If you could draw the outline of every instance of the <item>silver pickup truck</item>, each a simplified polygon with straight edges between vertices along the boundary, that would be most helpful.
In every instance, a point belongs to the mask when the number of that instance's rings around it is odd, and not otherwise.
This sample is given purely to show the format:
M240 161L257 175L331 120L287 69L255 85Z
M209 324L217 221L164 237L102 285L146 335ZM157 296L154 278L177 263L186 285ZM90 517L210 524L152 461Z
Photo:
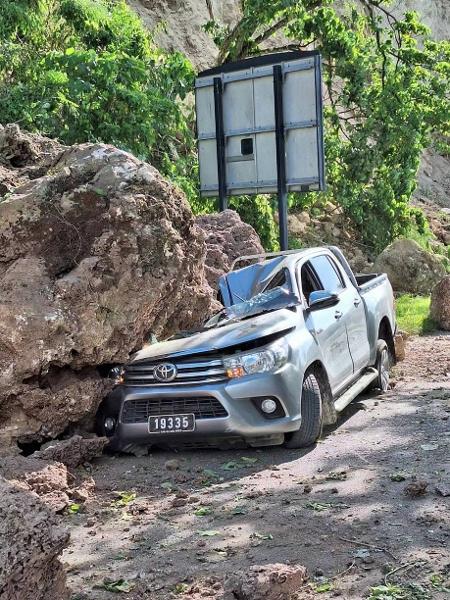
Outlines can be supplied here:
M284 444L292 449L310 446L320 437L323 426L334 423L338 413L363 391L371 387L386 390L389 384L389 366L395 359L394 334L396 329L393 292L387 276L372 274L355 276L341 252L336 247L319 247L267 257L244 257L247 266L224 275L219 282L219 293L224 309L206 322L200 331L182 333L164 342L151 344L135 354L127 365L117 373L116 385L100 407L97 418L98 432L109 437L111 450L126 450L134 445L157 446L231 446L244 443L253 446Z

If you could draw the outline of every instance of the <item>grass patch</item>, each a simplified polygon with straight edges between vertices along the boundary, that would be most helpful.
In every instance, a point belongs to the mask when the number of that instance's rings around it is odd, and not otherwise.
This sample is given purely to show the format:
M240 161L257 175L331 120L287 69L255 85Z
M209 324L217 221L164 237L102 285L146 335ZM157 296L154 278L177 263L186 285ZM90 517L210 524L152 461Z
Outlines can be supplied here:
M436 325L430 316L430 296L414 296L409 294L405 294L396 299L396 303L397 321L399 329L410 334L423 334L428 333L436 329Z

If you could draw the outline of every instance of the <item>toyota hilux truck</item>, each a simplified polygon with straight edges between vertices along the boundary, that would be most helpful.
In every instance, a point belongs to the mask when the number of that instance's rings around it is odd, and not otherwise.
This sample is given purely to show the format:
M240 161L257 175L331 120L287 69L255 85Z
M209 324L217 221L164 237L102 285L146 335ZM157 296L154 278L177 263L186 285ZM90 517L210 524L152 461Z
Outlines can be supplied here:
M135 446L256 446L283 444L290 448L302 448L314 444L321 434L323 426L333 424L342 410L363 391L374 387L384 392L389 386L389 369L395 358L394 334L396 328L393 291L386 274L354 275L341 251L335 247L318 247L296 251L242 258L245 267L232 270L219 280L219 298L225 307L195 332L183 332L166 341L149 344L131 358L116 374L116 385L100 407L97 417L98 432L110 438L110 449L126 451Z

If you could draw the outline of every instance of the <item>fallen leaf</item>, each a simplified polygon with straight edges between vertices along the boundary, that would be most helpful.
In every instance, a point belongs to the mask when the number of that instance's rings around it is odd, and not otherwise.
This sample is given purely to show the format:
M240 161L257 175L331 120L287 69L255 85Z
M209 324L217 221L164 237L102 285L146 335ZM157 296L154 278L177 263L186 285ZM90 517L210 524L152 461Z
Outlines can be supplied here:
M70 514L76 514L80 511L81 505L76 503L73 503L69 505L67 509Z
M329 473L328 473L326 477L324 478L327 480L335 480L342 481L347 479L347 475L346 471L333 471Z
M252 533L249 537L264 540L273 540L273 535L269 533L270 534L263 534L256 532Z
M134 588L135 584L130 582L125 579L120 579L113 581L104 581L101 587L102 587L107 591L117 593L128 593Z
M406 476L402 473L391 473L389 476L390 480L394 482L401 482L406 480Z
M432 451L438 449L439 445L436 443L430 443L428 444L424 444L420 446L422 450L427 451Z
M238 463L239 462L233 461L229 461L229 462L222 464L221 468L224 470L229 471L241 468L243 466Z
M243 515L247 514L247 512L245 508L241 506L238 506L233 509L231 514L236 515Z
M258 458L254 457L241 457L240 460L244 463L248 465L250 465L255 464L258 460Z
M175 487L173 483L169 481L166 481L161 483L160 487L164 489L171 490Z
M212 511L211 507L200 507L194 511L194 514L197 516L206 516L212 513Z
M333 507L331 503L321 502L309 502L305 504L305 507L311 510L318 511L316 512L321 512L329 509Z
M212 537L218 535L219 535L220 532L215 530L197 530L198 535L202 536L203 537Z
M333 587L332 583L327 581L319 584L313 584L313 591L317 593L324 593L332 590L334 588Z
M117 499L112 502L110 506L117 507L121 507L126 506L134 500L136 499L136 493L132 492L122 491L114 491L114 493L117 497Z
M187 583L181 582L182 583L177 583L174 588L174 592L177 594L181 594L187 592L188 588L189 590L189 586Z

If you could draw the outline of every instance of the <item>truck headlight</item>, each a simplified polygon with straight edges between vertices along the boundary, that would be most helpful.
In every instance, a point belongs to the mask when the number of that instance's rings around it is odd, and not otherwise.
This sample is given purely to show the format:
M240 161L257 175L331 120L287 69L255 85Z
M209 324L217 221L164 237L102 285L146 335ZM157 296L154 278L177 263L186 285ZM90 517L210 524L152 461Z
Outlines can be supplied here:
M224 359L223 363L229 378L235 378L258 373L273 372L285 364L288 358L288 346L286 342L281 341L275 343L263 350L245 353Z

